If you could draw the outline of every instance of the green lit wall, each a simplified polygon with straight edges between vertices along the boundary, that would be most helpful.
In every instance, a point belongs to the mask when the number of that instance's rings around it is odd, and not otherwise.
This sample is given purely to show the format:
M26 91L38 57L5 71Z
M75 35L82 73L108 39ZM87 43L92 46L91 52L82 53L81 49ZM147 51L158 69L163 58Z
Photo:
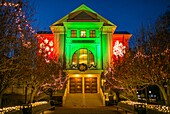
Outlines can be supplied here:
M69 65L72 64L72 57L74 53L75 52L80 49L85 48L83 49L87 49L93 53L94 57L95 64L97 65L97 69L102 69L101 54L101 28L103 24L103 22L64 22L65 29L66 35L66 43L65 47L66 61L67 66L69 69ZM72 38L71 35L71 30L76 30L77 32L77 36L76 38ZM80 32L81 30L85 30L86 32L86 36L85 38L81 38L80 36ZM92 38L90 36L90 30L95 30L96 32L96 37Z

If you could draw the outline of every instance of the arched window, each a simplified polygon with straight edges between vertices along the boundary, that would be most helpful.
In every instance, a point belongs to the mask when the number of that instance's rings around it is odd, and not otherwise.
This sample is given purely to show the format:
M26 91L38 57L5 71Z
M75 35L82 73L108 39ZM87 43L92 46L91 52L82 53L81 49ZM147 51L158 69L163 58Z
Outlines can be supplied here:
M88 65L92 65L90 64L94 65L94 56L92 52L86 49L80 49L78 50L73 54L72 59L72 64L75 65L82 64L83 63Z

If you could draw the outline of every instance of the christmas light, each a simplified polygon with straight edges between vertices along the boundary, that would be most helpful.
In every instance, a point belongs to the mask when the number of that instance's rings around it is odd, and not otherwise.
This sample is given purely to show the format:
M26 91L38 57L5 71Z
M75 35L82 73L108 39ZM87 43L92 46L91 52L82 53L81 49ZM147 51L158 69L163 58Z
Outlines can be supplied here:
M45 44L48 44L48 40L47 37L44 41Z
M114 45L113 50L113 54L117 57L115 58L122 57L123 57L125 53L125 50L126 46L125 46L117 40Z
M49 43L49 46L53 47L51 46L53 46L53 42L51 40Z
M43 43L42 44L41 42L40 47L42 50L45 46L45 44Z
M48 51L51 49L47 46L46 46L45 51L49 52Z
M17 16L15 20L16 25L17 23L18 30L21 32L19 32L22 40L21 40L24 47L29 48L31 47L31 44L27 43L29 42L24 41L24 33L22 33L23 29L22 30L21 24L25 24L25 28L26 27L29 29L30 33L35 34L35 30L33 30L33 28L29 25L27 19L26 21L26 16L24 15L22 11L21 4L17 3L6 2L2 3L1 2L0 6L8 7L12 7L15 9L13 10L9 10L12 12L9 14L13 14L15 11L16 14L15 15Z
M48 64L50 61L50 60L54 58L54 52L53 54L54 48L53 37L52 37L48 35L43 34L41 35L37 35L37 36L39 43L39 48L40 48L38 52L40 53L38 54L43 54L45 55L41 55L45 57L45 60Z
M21 110L25 107L21 105L22 106L18 106L6 107L0 108L0 114L4 114L17 111L20 110ZM29 104L33 107L36 107L41 105L48 104L48 102L46 101L39 101L41 102L36 102Z
M51 51L54 51L54 48L51 48Z
M142 53L138 51L134 57L133 60L136 58L142 57L143 58L157 57L161 55L165 55L170 53L170 49L167 49L162 52L163 53L157 54L148 55L142 54Z
M146 105L146 108L149 109L154 110L160 112L166 113L170 113L170 107L169 106L159 105L155 105L144 103L137 102L131 101L121 101L121 103L123 103L127 105L130 105L134 107L135 104L141 104Z

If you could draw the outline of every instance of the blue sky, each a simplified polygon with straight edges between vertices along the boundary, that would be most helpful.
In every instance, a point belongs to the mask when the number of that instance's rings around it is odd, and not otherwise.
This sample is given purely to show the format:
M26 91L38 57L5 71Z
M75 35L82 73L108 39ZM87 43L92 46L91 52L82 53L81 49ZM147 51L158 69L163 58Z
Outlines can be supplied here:
M34 17L34 18L38 20L34 23L39 29L40 30L49 30L49 26L70 12L81 5L81 4L85 4L86 5L116 25L117 25L117 30L123 31L127 31L133 34L135 34L137 30L139 30L143 24L143 26L146 26L154 23L156 19L166 11L170 5L170 0L30 0L29 2L35 9L36 13Z

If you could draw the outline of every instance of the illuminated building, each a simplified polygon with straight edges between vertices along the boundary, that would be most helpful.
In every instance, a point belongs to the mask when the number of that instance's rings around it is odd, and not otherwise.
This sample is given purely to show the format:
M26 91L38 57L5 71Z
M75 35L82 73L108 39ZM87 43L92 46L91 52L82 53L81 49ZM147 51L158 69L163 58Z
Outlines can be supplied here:
M131 36L131 34L127 32L121 32L123 31L115 32L117 26L100 15L85 5L83 4L59 20L54 23L50 26L51 32L38 32L39 40L39 47L38 53L40 54L44 53L47 62L50 62L51 58L66 64L66 70L68 71L68 75L67 94L74 93L80 93L84 94L89 93L96 93L101 94L101 74L113 60L117 60L119 58L123 57L125 51L128 46L128 41Z

